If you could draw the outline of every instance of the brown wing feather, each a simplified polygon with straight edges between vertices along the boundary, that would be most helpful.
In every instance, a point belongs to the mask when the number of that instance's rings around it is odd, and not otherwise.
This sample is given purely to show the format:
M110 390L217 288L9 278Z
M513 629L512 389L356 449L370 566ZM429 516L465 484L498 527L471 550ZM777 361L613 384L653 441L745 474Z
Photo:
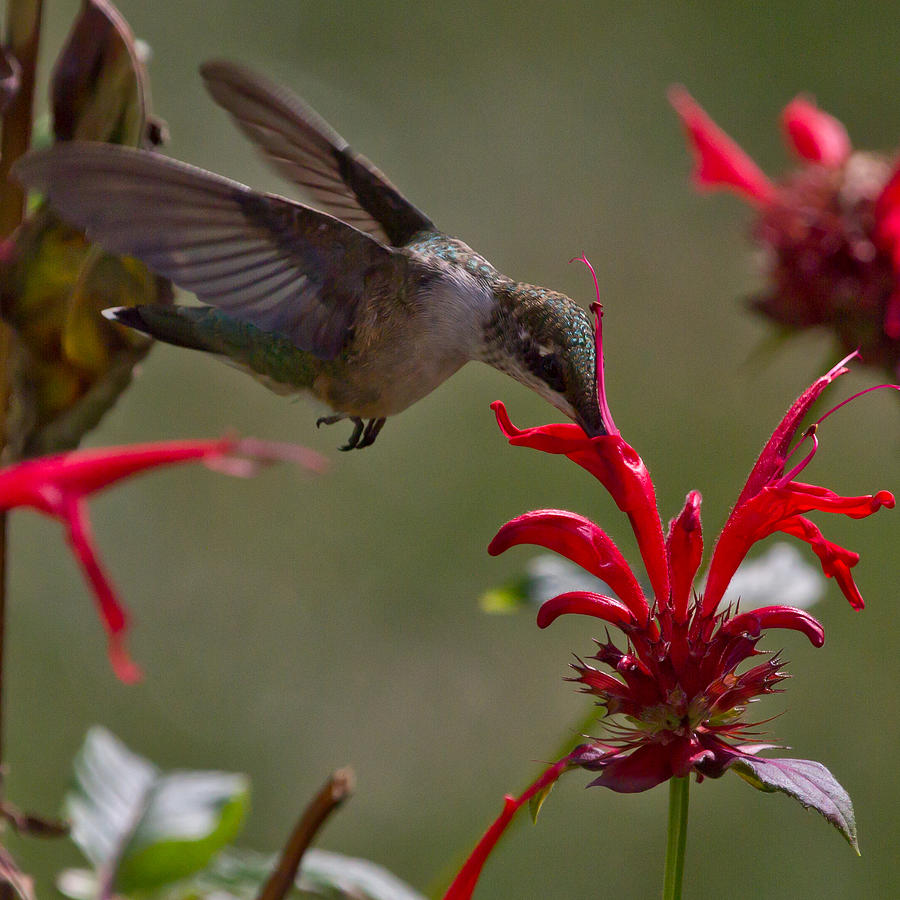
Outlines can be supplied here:
M224 108L272 166L287 179L307 190L322 209L383 242L401 247L416 233L435 229L434 224L405 198L374 165L351 149L346 141L300 98L248 69L226 61L211 61L201 67L201 74L213 99Z
M399 280L403 277L405 258L360 231L328 215L277 196L260 194L244 185L154 153L106 144L67 142L22 158L15 164L14 175L27 186L43 191L56 209L107 251L135 256L204 301L262 329L287 335L299 348L326 359L335 357L344 346L368 278L376 268Z

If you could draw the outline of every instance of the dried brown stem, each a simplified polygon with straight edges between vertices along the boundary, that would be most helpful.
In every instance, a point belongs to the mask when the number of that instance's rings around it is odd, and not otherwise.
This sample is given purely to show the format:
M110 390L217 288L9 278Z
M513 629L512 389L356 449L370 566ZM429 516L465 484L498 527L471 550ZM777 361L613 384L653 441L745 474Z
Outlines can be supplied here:
M22 221L25 209L25 195L23 189L8 179L10 166L29 149L33 119L33 102L43 0L8 0L4 42L5 48L19 66L19 80L16 93L3 113L0 129L0 240L9 238ZM3 678L6 619L7 553L7 515L0 512L0 773L2 773L4 704ZM11 335L8 326L0 322L0 453L5 445L7 411L9 399L9 366ZM14 887L10 879L6 877L0 891L0 898L12 897Z
M63 837L69 834L70 827L67 822L56 819L52 819L21 811L7 801L2 801L0 805L0 817L10 823L17 833L37 837Z
M18 91L3 114L0 141L0 240L9 237L21 222L24 210L25 194L20 185L9 182L8 175L12 164L28 150L31 140L35 78L43 0L8 0L5 35L5 46L19 64L20 71Z
M259 894L257 900L282 900L292 888L299 870L303 855L330 814L348 798L354 789L355 777L351 768L344 768L334 772L319 792L308 805L287 841L276 867Z

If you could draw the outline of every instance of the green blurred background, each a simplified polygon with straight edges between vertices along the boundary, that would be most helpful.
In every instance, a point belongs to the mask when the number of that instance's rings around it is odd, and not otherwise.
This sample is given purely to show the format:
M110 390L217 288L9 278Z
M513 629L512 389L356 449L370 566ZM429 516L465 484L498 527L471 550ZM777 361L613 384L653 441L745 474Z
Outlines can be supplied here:
M244 483L196 467L151 474L97 498L91 507L100 548L135 617L131 647L147 678L135 688L115 682L91 601L55 523L22 512L13 516L7 701L9 797L46 813L58 808L74 752L89 725L98 721L165 767L211 767L248 772L254 783L254 807L242 842L263 851L279 846L303 804L333 767L351 763L358 772L358 793L323 833L320 846L374 859L423 890L468 845L584 712L585 701L562 681L572 651L589 654L598 626L576 616L540 633L530 615L491 618L477 611L476 596L524 566L527 550L490 560L484 549L500 523L529 508L559 505L596 517L634 559L628 523L588 475L557 459L506 446L487 406L502 397L516 424L538 424L558 416L533 394L476 363L389 424L372 450L339 455L340 427L315 431L312 403L284 401L211 359L159 345L130 391L90 439L97 444L238 432L310 445L334 458L332 472L314 481L285 466ZM196 66L215 55L245 61L297 90L443 228L464 238L510 275L560 289L587 305L593 297L588 273L566 260L585 251L596 267L605 304L609 394L617 425L651 468L666 521L691 487L702 490L709 546L764 441L794 396L837 358L825 335L807 334L769 357L756 353L770 333L739 301L761 285L745 238L749 212L732 197L701 198L689 187L686 148L664 89L681 81L772 175L789 165L776 127L779 110L802 90L845 122L857 146L892 150L900 137L900 21L893 6L877 3L797 2L760 5L619 3L362 3L121 0L120 10L155 53L150 67L155 110L171 127L170 154L262 188L286 191L201 89ZM864 553L857 577L869 608L855 615L832 584L818 609L829 639L817 652L800 636L774 633L765 645L785 648L794 678L759 714L783 714L770 728L798 755L826 763L855 800L863 857L858 859L826 823L783 797L759 794L732 776L693 790L685 888L688 897L888 897L896 893L898 813L897 515L886 511L864 522L826 521L828 536ZM583 789L588 777L575 772L555 790L536 827L517 828L486 868L478 898L654 897L661 882L667 792L664 787L634 797ZM810 479L850 494L897 488L900 414L896 397L880 391L829 419ZM78 857L63 845L29 842L12 848L27 867L49 873ZM78 4L49 2L43 57L55 54ZM859 368L831 394L837 399L875 382L879 375Z

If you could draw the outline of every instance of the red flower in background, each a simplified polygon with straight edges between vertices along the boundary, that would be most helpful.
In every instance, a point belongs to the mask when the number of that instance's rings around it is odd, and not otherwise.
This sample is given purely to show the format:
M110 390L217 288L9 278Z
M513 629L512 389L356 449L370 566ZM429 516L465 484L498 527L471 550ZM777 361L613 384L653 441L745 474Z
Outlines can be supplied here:
M607 435L588 437L577 424L555 424L522 430L513 426L501 401L493 404L499 426L511 444L566 456L600 481L631 522L651 589L647 593L608 533L583 516L558 509L528 512L503 526L488 547L493 556L519 544L536 544L560 553L609 585L611 595L576 590L547 600L538 612L538 627L545 628L563 614L589 615L621 630L627 641L623 650L609 640L596 642L599 651L592 657L603 669L579 659L571 679L604 708L605 737L590 739L548 769L520 798L507 797L503 813L482 839L445 896L445 900L469 899L483 864L515 812L569 769L580 767L599 774L591 784L626 793L644 791L676 776L718 777L734 765L757 786L780 790L801 769L797 783L815 784L820 797L830 792L829 805L805 797L802 786L792 794L818 809L854 840L850 800L821 764L808 761L764 759L755 754L774 745L757 743L756 722L745 719L746 708L756 697L771 693L785 677L778 654L738 671L744 662L766 654L756 647L766 629L782 628L800 631L818 648L825 642L821 624L801 609L774 605L746 612L719 606L731 578L753 543L779 531L806 541L856 610L864 604L850 572L860 556L825 539L806 512L835 512L859 519L895 502L889 491L851 498L796 479L816 455L818 426L833 410L825 414L794 443L801 421L824 389L847 370L848 357L815 382L793 404L762 451L715 545L702 594L695 584L703 553L699 492L692 491L664 534L649 473L637 452L619 436L604 399L602 371L598 367L598 387ZM832 801L839 795L851 811L850 826L838 822ZM753 174L734 166L731 173L743 184L754 184ZM789 470L789 459L809 444L810 450ZM602 365L600 316L597 312L598 366Z
M770 288L752 301L757 309L781 325L796 329L820 326L832 329L845 353L859 348L866 363L884 366L894 374L900 371L900 165L878 154L854 151L844 126L805 97L798 97L785 107L781 121L787 145L804 164L774 184L736 143L723 133L684 88L674 86L668 95L684 126L695 159L694 184L701 190L725 189L733 191L759 210L753 229L754 240L765 249Z
M300 447L251 439L223 438L216 440L173 441L73 451L30 460L0 470L0 510L28 507L59 520L66 528L68 542L93 591L102 622L107 632L109 657L116 676L125 683L133 683L141 678L140 670L128 655L123 641L129 618L95 552L87 508L87 497L123 479L153 468L197 461L224 473L244 477L252 475L263 465L289 460L311 470L321 470L325 463L317 454Z

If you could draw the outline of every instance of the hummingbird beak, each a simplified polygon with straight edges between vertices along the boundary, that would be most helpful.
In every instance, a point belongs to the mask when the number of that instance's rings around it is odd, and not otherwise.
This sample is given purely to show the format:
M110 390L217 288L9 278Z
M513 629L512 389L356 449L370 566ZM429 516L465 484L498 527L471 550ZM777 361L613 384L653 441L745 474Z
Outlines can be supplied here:
M591 438L608 434L604 426L600 415L599 410L591 409L589 415L585 415L580 412L576 412L575 419L577 423L587 435Z

